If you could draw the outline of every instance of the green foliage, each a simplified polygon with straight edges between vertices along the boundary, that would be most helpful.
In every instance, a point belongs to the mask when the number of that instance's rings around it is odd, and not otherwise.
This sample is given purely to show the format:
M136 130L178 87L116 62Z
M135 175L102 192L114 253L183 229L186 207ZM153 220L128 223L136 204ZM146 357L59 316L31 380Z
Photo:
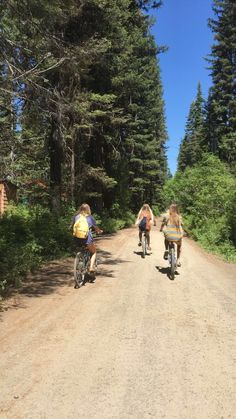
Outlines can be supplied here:
M159 206L155 205L154 206L153 204L152 209L154 216L159 216L160 215L160 211Z
M165 150L166 135L162 86L158 61L156 55L165 49L158 47L150 33L151 20L144 10L161 5L159 1L138 1L122 0L115 2L110 0L82 2L75 0L40 1L30 0L21 4L16 0L10 2L3 0L0 9L1 43L4 59L0 66L0 80L3 84L4 92L0 104L0 127L4 131L0 135L1 147L0 170L2 178L6 176L19 186L18 191L32 204L38 203L51 206L59 215L62 199L69 205L77 205L85 198L99 210L108 209L118 200L123 206L123 195L129 208L135 208L138 200L147 199L151 204L160 198L160 188L168 175ZM43 199L41 190L37 196L30 186L33 180L41 180L46 186ZM142 194L139 198L137 181L143 179ZM152 187L158 183L159 188Z
M101 215L99 215L95 214L94 216L97 222L101 227L105 233L111 233L116 232L116 231L132 225L135 221L135 215L129 210L123 210L121 209L119 204L115 203L108 212L108 210L104 210Z
M184 216L184 223L188 231L208 249L224 254L226 258L233 260L236 258L236 251L234 246L236 245L235 226L235 204L236 200L235 195L236 185L236 181L225 165L215 156L206 154L202 160L192 168L187 168L184 173L178 173L171 179L167 181L163 191L163 200L167 206L172 202L177 202Z
M7 211L0 219L0 274L1 280L0 285L0 289L8 285L16 284L19 279L29 271L37 267L44 260L51 259L62 255L69 251L72 242L70 233L68 230L68 216L61 217L57 220L49 210L39 206L28 208L22 205L16 206L9 206Z

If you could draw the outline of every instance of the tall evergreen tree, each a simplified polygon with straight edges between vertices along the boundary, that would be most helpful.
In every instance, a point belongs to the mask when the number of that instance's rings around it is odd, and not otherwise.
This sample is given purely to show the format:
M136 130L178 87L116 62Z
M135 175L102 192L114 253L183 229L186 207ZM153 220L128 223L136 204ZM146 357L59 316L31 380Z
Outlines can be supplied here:
M207 151L207 146L205 138L204 125L204 100L202 95L201 86L199 82L197 89L196 99L192 102L186 124L185 135L181 143L180 148L178 159L178 170L183 171L187 167L192 166L200 160L204 151Z
M29 0L20 4L17 0L5 1L2 8L1 32L4 45L4 64L7 69L7 81L10 85L10 101L15 104L14 93L23 101L14 112L20 123L20 135L13 130L18 163L15 167L14 176L18 183L23 184L33 177L44 179L50 186L50 194L53 208L59 211L61 196L67 202L78 203L85 199L92 202L98 210L118 202L124 206L137 205L136 198L155 201L167 172L164 146L166 138L162 89L156 55L159 51L149 33L149 21L140 8L157 7L160 2L146 1L122 0L118 2L93 0L88 1L66 0L39 1ZM34 157L36 165L30 159L30 154Z
M214 0L213 10L217 19L209 19L209 25L215 35L214 36L215 43L212 47L212 51L209 58L213 84L209 94L207 110L207 137L211 151L218 154L220 158L233 166L236 161L236 93L235 85L236 73L236 4L234 0Z

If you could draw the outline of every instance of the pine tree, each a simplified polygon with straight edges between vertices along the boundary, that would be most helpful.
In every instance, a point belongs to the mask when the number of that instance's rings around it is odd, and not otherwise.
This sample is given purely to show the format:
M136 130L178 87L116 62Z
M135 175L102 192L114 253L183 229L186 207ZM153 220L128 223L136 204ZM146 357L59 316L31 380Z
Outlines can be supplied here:
M192 166L201 160L203 152L207 151L207 146L205 138L204 123L204 101L201 90L201 86L199 82L197 89L197 93L196 98L191 104L186 126L185 132L185 136L181 142L179 154L178 159L178 170L183 171L187 167Z
M161 82L156 55L159 51L149 33L149 20L142 12L142 8L158 6L159 2L147 1L121 0L117 3L111 0L92 0L88 2L73 0L34 1L30 0L21 4L17 0L5 1L1 10L2 20L1 34L4 47L4 65L7 69L6 82L10 85L8 96L12 105L18 104L12 113L20 128L18 134L15 123L12 132L18 161L14 166L14 176L18 183L24 185L33 178L42 178L49 186L52 207L59 212L61 198L76 205L86 199L99 210L105 207L109 208L118 201L119 205L137 207L136 196L140 201L147 198L154 203L167 174L165 148L166 134ZM22 102L16 101L17 96Z
M221 159L233 166L236 160L236 92L235 88L236 68L236 3L232 0L214 0L213 10L217 19L209 19L209 25L215 35L214 38L215 42L212 47L212 51L210 55L211 72L213 83L209 96L208 103L207 127L207 137L211 151L218 154Z

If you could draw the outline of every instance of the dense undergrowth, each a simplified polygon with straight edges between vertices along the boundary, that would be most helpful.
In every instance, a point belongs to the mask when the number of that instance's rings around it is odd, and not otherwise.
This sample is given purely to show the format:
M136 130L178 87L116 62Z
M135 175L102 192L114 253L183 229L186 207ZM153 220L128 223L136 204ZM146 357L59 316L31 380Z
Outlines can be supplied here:
M72 254L73 250L73 239L69 227L73 212L72 208L65 211L63 216L57 218L46 208L39 206L29 207L22 205L14 206L12 204L0 219L0 294L10 286L17 286L22 278L29 272L37 268L44 261ZM95 215L97 222L103 229L105 233L114 232L132 224L134 220L134 216L130 212L122 213L118 207L114 206L111 211L111 214L104 212L101 216Z
M236 180L233 174L230 173L226 165L213 155L205 155L202 161L198 164L191 168L187 168L183 173L179 172L171 179L166 184L163 191L163 199L167 206L172 202L177 202L184 217L184 223L187 230L193 238L197 240L206 250L222 256L229 261L236 262Z

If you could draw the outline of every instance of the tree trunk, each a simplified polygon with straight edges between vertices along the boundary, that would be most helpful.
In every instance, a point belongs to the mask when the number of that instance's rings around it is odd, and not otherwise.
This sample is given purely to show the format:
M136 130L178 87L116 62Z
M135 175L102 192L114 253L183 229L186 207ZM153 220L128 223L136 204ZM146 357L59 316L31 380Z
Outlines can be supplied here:
M72 139L72 144L71 165L71 203L73 207L75 204L75 139L73 134Z
M61 115L59 110L56 115L52 115L51 120L51 131L49 137L49 147L50 169L50 179L51 201L52 209L55 213L59 215L61 208L61 175L62 153L62 148L61 119Z

